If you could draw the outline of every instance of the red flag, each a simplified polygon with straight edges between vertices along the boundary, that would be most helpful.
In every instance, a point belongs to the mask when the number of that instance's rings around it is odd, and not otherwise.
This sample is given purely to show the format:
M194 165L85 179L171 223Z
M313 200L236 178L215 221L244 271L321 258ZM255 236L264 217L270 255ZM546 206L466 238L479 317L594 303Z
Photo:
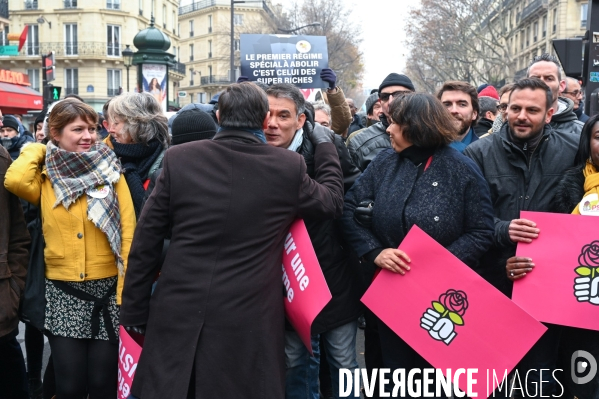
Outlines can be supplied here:
M28 28L27 26L26 26L20 36L19 41L18 51L22 51L21 50L27 38Z

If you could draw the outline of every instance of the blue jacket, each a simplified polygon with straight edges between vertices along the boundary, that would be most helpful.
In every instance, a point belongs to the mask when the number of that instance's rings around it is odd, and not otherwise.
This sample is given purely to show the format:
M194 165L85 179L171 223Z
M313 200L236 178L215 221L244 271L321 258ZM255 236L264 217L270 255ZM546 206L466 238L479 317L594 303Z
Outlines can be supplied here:
M477 268L479 259L493 244L493 211L489 188L478 168L473 162L452 148L444 147L434 151L430 165L418 178L418 167L412 161L390 149L382 150L345 196L345 205L342 220L344 232L349 242L360 257L376 249L397 248L413 225L417 225L471 268ZM353 214L357 205L363 200L374 200L374 209L371 229L366 229L354 221Z

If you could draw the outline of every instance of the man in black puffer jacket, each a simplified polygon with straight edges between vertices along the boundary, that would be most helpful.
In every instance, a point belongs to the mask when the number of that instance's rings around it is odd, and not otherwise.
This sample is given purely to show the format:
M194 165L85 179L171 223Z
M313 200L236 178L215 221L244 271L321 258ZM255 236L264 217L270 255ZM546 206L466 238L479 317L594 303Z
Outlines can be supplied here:
M521 210L544 212L551 211L557 185L565 171L574 165L580 134L555 130L549 123L553 114L551 89L538 78L525 78L515 83L507 110L508 122L496 133L467 147L464 154L474 160L480 168L490 187L495 221L495 244L480 260L484 267L477 270L483 277L506 295L511 296L512 282L521 278L535 279L533 258L515 257L517 242L527 243L537 238L540 232L533 221L519 218ZM544 380L538 373L538 369L548 369L547 374L553 376L552 371L556 369L561 327L547 324L548 330L524 357L516 368L520 375L527 374L526 390L539 388L548 395L559 392L555 379L551 377Z
M318 341L319 335L323 337L331 373L332 387L338 398L338 377L340 368L354 369L358 367L355 347L358 317L362 311L360 297L363 292L358 271L352 266L349 247L345 244L337 221L333 219L304 220L315 251L333 298L313 322L312 329L313 337L312 341L315 357L311 357L296 333L292 331L286 332L286 398L318 397L319 346ZM345 192L350 188L359 173L349 159L349 155L341 137L319 124L314 123L313 115L306 110L306 105L303 95L295 86L287 84L275 84L266 91L269 100L270 118L265 134L268 144L288 149L303 155L307 166L307 172L312 177L318 174L314 161L314 144L308 138L308 131L312 131L324 140L332 141L336 145L344 177Z

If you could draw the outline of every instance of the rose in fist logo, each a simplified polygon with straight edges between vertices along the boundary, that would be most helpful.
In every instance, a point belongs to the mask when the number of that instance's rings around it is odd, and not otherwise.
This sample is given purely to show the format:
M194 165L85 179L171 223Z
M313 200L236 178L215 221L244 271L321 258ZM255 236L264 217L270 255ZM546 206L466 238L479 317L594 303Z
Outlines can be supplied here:
M432 308L428 308L421 319L421 327L429 332L432 338L443 342L448 346L456 336L455 326L464 326L464 321L463 317L469 305L466 292L450 289L442 294L437 301L432 301Z
M585 245L582 249L578 259L579 266L574 270L579 277L575 277L574 294L579 302L588 302L594 305L599 305L599 241L593 241L592 243Z

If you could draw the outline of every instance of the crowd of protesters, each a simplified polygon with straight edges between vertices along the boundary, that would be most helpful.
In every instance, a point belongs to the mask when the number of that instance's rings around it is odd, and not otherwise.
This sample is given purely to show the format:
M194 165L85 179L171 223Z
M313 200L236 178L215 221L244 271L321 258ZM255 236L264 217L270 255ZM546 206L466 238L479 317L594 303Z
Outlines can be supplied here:
M220 93L216 104L188 104L168 121L156 99L149 93L127 93L109 100L100 114L79 98L64 98L37 118L32 135L14 115L0 117L0 398L113 399L117 391L119 325L145 338L130 398L277 398L298 399L339 398L339 369L358 369L357 328L364 328L366 369L409 369L433 367L359 301L378 270L385 269L409 278L411 255L396 248L415 224L509 298L514 280L534 277L535 259L516 255L517 242L532 242L541 234L534 221L520 218L520 210L579 214L580 201L599 186L599 116L585 116L580 84L563 76L557 59L545 53L531 61L526 77L500 88L457 81L444 82L435 96L419 92L408 76L391 72L366 99L362 113L337 85L334 70L322 71L324 101L307 102L299 89L290 84L258 85L243 77ZM284 315L281 261L284 239L294 219L303 218L332 298L312 323L312 354ZM599 332L548 324L547 331L516 367L530 384L540 384L545 395L568 398L599 398L599 379L579 385L570 381L570 355L581 348L599 359ZM41 270L39 311L41 323L26 324L27 367L18 340L19 296L34 280L33 270ZM48 338L52 355L42 380L44 335ZM539 374L540 369L564 370L560 373ZM508 389L494 396L509 398Z

